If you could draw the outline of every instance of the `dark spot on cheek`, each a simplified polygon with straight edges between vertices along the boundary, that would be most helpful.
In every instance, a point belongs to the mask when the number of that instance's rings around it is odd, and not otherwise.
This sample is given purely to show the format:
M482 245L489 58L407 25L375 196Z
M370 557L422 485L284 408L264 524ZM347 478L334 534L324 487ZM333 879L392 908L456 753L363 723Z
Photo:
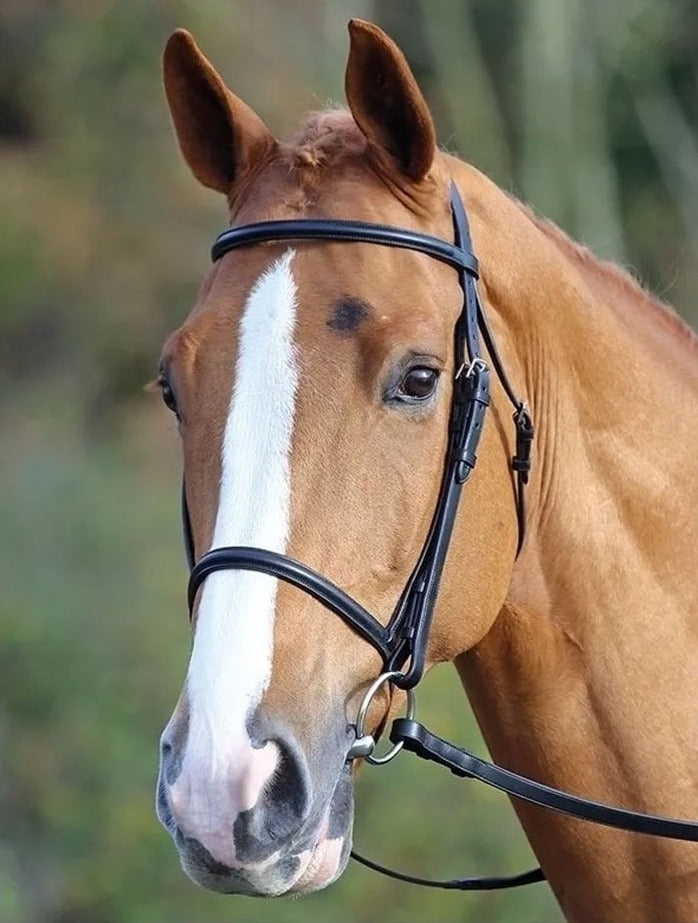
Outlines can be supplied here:
M367 318L371 311L370 305L362 299L350 296L344 296L335 302L327 325L341 335L349 335L357 329L363 320Z

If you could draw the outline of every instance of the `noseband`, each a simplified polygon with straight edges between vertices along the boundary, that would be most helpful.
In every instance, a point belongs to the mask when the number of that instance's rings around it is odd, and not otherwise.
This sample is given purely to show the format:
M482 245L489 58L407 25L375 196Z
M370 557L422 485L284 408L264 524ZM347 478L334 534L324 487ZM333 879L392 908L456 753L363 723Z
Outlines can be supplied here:
M533 422L525 403L516 397L503 366L478 295L478 263L473 253L466 213L456 185L451 183L450 198L454 229L454 243L407 229L355 221L308 219L263 222L225 230L214 242L211 253L214 262L232 250L266 242L288 240L369 243L421 252L456 269L464 301L454 329L454 365L448 437L438 498L423 549L386 626L338 586L308 566L279 553L254 547L215 547L197 560L184 482L182 489L183 540L190 569L188 600L191 618L198 590L209 575L220 570L246 570L264 573L298 587L338 616L380 653L384 670L366 692L357 717L356 738L347 759L364 758L375 764L385 763L403 748L445 766L457 776L478 779L508 794L569 815L613 827L668 838L698 841L698 824L639 813L594 802L550 788L485 761L433 735L414 718L413 690L424 674L430 627L462 490L476 464L477 450L490 397L490 366L480 351L480 335L486 348L487 355L514 410L515 451L511 460L518 528L517 557L525 538L525 490L531 465ZM364 720L372 699L385 682L408 692L408 716L395 720L389 735L394 747L383 757L374 756L375 739L364 731ZM370 868L407 882L450 889L477 890L508 888L545 879L539 868L515 876L430 881L390 870L353 853L353 857Z

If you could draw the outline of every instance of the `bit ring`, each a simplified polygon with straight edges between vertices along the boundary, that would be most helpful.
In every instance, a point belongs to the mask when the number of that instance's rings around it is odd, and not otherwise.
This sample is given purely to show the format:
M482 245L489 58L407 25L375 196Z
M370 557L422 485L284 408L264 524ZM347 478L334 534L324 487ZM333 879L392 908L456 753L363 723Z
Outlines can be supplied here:
M388 671L378 676L366 691L358 712L356 722L356 739L349 751L348 759L363 758L373 765L383 765L389 762L399 753L403 746L403 741L399 741L385 754L381 756L374 756L373 751L377 743L372 735L366 733L365 722L369 707L373 699L384 683L390 682L402 674L397 671ZM415 714L415 697L412 688L406 690L407 698L407 711L405 716L409 719L413 719Z

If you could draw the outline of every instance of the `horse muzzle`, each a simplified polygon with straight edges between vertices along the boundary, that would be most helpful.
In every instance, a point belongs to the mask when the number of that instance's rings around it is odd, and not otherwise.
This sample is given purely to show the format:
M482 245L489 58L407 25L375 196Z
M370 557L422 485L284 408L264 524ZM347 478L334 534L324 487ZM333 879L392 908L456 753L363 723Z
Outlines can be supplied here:
M346 740L340 743L337 760L310 761L292 735L276 728L275 735L255 744L241 743L230 758L214 760L207 751L204 757L191 747L181 756L173 743L178 737L167 728L162 736L156 805L158 817L175 841L184 871L195 883L214 891L260 896L276 896L290 892L303 893L321 888L338 878L350 857L353 796L349 763L345 763Z

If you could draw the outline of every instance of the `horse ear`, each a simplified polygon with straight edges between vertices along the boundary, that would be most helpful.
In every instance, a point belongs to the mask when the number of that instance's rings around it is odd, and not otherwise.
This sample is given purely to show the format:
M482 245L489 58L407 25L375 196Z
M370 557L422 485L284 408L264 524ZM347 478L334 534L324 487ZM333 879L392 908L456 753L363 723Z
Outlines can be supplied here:
M404 56L395 43L376 25L354 18L349 23L350 49L346 72L345 85L347 100L354 119L376 153L387 153L391 161L412 180L419 181L426 175L432 164L436 150L436 135L430 111Z
M239 180L257 163L271 151L277 142L257 114L229 90L215 69L199 49L190 33L179 28L168 38L163 55L163 76L165 91L177 138L184 157L195 177L204 185L231 196Z

